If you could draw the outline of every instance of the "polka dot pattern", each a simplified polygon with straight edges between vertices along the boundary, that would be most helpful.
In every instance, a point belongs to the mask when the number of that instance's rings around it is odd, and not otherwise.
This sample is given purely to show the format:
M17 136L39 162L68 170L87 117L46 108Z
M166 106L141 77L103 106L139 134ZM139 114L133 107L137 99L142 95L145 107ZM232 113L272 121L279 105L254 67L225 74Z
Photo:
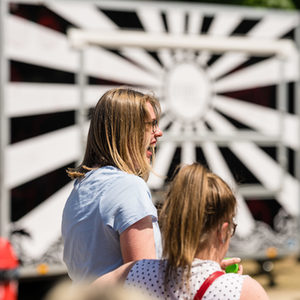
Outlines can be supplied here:
M187 283L181 285L169 281L169 285L166 290L164 286L164 278L166 265L166 261L162 260L142 260L137 262L130 271L125 282L125 286L137 288L142 290L144 294L154 297L156 299L193 299L197 291L209 275L216 271L221 270L219 264L214 261L195 259L192 265L191 273L191 277L189 281L189 289ZM212 285L207 290L203 297L203 300L230 300L234 299L239 300L243 281L246 276L232 273L228 273L223 275L216 279ZM176 274L179 281L181 277L182 271L180 268Z

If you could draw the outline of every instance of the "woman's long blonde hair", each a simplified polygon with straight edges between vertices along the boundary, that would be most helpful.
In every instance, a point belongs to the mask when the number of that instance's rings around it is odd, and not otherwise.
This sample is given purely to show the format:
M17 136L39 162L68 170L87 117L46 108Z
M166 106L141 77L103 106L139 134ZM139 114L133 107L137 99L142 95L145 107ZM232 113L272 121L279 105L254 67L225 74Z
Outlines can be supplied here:
M160 214L160 222L163 240L163 255L167 260L167 267L165 281L176 278L177 269L181 267L183 276L181 282L189 280L192 263L197 253L201 250L207 247L211 233L226 221L231 221L235 214L236 206L236 200L230 187L218 176L210 172L203 166L198 163L195 163L181 167L169 187L168 193Z
M157 119L159 119L160 113L160 104L154 96L142 93L129 88L122 87L109 90L101 97L93 111L87 141L85 153L82 163L77 167L66 171L71 178L83 177L90 169L109 165L114 166L125 172L137 175L145 179L148 177L151 167L146 157L145 148L146 147L145 134L146 127L145 122L149 121L150 116L146 105L148 101L152 106Z

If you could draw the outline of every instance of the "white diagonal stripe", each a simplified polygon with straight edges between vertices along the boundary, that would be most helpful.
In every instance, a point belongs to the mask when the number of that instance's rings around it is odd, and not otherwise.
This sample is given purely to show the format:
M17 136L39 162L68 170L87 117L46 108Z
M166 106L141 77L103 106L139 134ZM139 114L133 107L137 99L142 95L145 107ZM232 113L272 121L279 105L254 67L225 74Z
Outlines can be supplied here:
M238 207L237 214L236 218L239 225L237 229L237 233L241 236L246 236L250 234L253 229L255 225L251 213L242 196L238 191L238 188L234 178L220 151L217 146L213 143L209 142L205 142L202 146L203 152L209 166L212 171L223 179L231 187L237 198Z
M6 149L5 184L8 188L12 188L27 182L74 161L78 160L80 156L81 143L80 138L80 129L76 126L71 126L20 142L11 145Z
M248 89L277 84L283 79L287 81L293 81L297 80L299 75L298 64L299 57L297 53L293 56L289 57L289 60L283 63L283 74L281 71L280 64L279 60L275 58L271 58L228 75L223 78L219 80L215 83L214 88L215 92L220 93Z
M68 21L73 24L79 27L92 29L96 29L111 30L117 28L116 24L115 24L107 17L100 11L99 11L95 5L90 4L82 2L75 2L69 3L61 1L53 1L51 2L47 2L46 6L57 14L61 16Z
M65 186L32 210L14 224L18 228L23 229L30 234L30 238L24 238L22 241L22 249L25 255L35 259L42 256L52 244L56 242L61 237L61 225L63 208L74 183L69 183Z
M5 45L7 54L9 59L15 60L51 68L72 72L77 71L78 59L78 53L70 48L69 42L64 34L55 31L28 21L22 18L10 15L10 16L6 18L7 26L7 31Z
M277 199L287 212L294 216L299 214L299 200L298 198L299 194L297 194L299 182L289 174L284 172L281 166L256 145L250 142L233 142L228 143L230 148L250 171L254 174L263 185L265 187L271 191L276 192L280 192L277 197ZM219 133L228 134L234 134L235 129L225 118L211 110L208 114L207 121L212 128Z
M285 145L295 150L297 150L300 146L300 138L299 127L300 129L299 119L296 115L292 115L287 113L281 116L280 112L270 108L228 97L218 95L214 97L213 104L219 111L240 122L261 132L270 136L275 136L279 137L281 128L283 130L283 134L282 138ZM280 119L282 116L283 120Z

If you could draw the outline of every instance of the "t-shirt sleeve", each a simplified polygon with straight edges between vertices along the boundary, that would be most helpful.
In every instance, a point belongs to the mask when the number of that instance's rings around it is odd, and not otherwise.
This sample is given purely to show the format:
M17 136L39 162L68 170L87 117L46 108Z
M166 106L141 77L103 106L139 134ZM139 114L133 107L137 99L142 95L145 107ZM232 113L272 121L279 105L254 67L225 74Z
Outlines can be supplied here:
M155 207L152 202L150 190L144 180L135 175L125 174L127 175L116 179L109 187L106 191L103 198L100 202L100 213L104 223L120 233L127 229L127 228L143 218L150 215L156 222L157 218L157 212Z

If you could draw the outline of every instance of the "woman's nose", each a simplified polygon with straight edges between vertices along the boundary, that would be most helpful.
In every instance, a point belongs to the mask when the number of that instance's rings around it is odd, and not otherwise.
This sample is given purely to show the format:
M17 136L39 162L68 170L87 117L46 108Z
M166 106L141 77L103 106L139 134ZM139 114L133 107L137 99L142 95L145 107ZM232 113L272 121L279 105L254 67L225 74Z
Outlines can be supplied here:
M154 134L156 138L157 137L161 137L163 134L163 132L158 126Z

